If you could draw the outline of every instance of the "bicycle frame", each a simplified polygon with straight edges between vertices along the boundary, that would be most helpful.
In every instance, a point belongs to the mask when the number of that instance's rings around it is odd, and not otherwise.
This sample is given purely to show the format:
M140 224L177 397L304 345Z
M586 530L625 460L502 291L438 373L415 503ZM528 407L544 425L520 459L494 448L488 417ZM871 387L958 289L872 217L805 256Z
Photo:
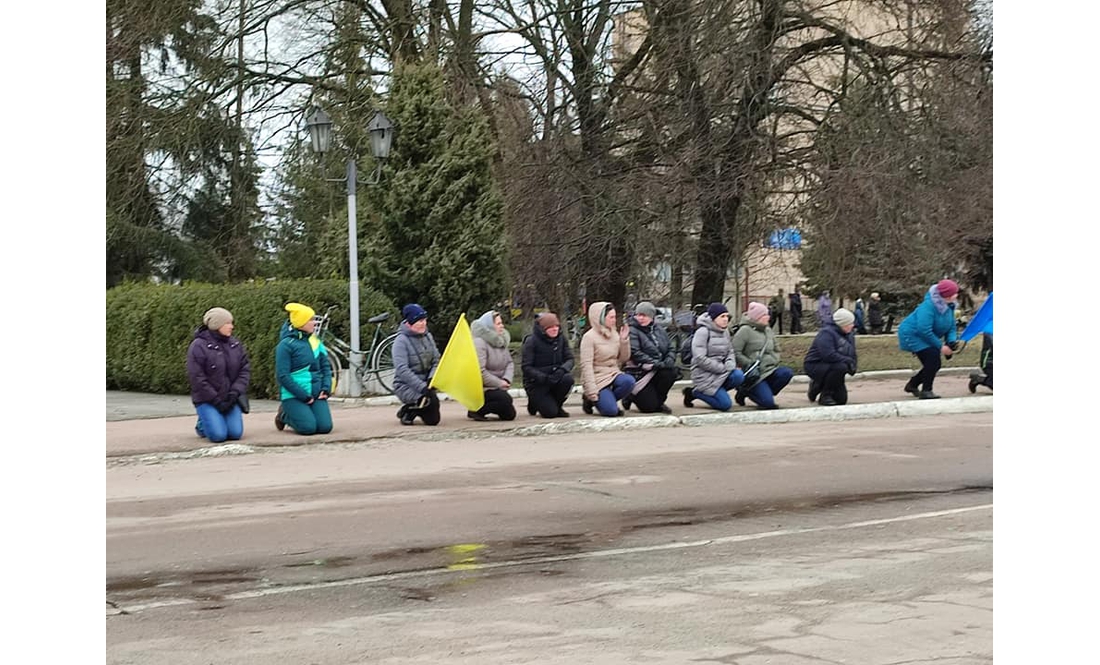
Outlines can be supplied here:
M392 394L393 376L392 346L397 333L385 334L381 324L390 317L388 312L371 317L368 322L375 324L375 330L369 348L359 350L360 362L352 363L352 349L349 343L333 334L328 326L331 312L336 306L330 306L324 315L316 316L317 324L314 334L318 336L329 352L330 362L333 366L334 382L333 391L338 383L337 375L346 366L350 371L353 364L360 389L375 393Z

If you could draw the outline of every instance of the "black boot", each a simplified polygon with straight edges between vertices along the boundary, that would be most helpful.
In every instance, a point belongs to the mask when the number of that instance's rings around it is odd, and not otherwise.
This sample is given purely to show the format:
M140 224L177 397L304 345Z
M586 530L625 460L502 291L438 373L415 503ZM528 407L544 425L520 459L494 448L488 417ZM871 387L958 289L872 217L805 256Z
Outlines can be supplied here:
M689 408L693 408L693 389L689 386L682 389L683 396L683 400L685 407Z
M911 394L916 397L920 397L921 392L917 383L914 382L915 377L909 380L904 387L904 391Z
M623 409L630 410L632 402L630 394L628 395L621 400Z
M972 372L969 376L968 388L969 392L973 394L976 393L976 387L982 384L984 380L984 376L979 372Z
M582 396L582 410L585 414L589 415L593 415L593 407L595 403Z
M483 422L487 421L486 416L481 414L482 413L472 411L468 411L467 416L468 418L476 421Z
M818 402L819 405L824 406L833 406L838 404L831 394L825 393L820 395L820 399Z
M811 403L816 401L818 397L821 393L821 388L815 380L811 379L810 384L808 390L808 398Z

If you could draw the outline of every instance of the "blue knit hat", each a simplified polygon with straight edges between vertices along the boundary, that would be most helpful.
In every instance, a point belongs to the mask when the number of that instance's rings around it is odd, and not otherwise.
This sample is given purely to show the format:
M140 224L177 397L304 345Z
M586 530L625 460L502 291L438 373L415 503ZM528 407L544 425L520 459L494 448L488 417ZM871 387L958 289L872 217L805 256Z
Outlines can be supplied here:
M719 302L714 302L707 306L707 314L712 321L722 314L728 313L727 307L723 304Z
M427 311L420 305L416 303L411 303L404 306L402 310L402 314L404 321L410 325L428 317Z

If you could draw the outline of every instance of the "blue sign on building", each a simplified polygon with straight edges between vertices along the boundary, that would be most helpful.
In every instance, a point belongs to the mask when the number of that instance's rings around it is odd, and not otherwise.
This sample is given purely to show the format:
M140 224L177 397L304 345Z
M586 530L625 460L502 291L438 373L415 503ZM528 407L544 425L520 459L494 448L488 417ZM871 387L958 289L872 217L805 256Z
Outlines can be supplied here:
M785 229L773 231L768 239L767 246L776 249L800 249L802 241L800 231L794 227L790 227Z

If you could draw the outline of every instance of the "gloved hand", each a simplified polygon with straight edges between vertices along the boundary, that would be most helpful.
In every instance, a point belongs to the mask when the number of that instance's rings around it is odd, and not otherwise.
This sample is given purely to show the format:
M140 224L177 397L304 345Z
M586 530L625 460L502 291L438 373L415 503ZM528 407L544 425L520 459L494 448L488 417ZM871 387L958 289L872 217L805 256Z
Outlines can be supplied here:
M233 404L236 404L240 396L238 392L233 390L230 390L227 397L228 401Z
M555 384L561 383L566 375L565 370L559 367L555 368L550 376L550 383Z
M227 399L218 401L214 405L219 412L223 414L228 414L236 404L236 400L231 400Z
M848 363L847 368L847 374L853 377L856 372L856 365L853 363Z

